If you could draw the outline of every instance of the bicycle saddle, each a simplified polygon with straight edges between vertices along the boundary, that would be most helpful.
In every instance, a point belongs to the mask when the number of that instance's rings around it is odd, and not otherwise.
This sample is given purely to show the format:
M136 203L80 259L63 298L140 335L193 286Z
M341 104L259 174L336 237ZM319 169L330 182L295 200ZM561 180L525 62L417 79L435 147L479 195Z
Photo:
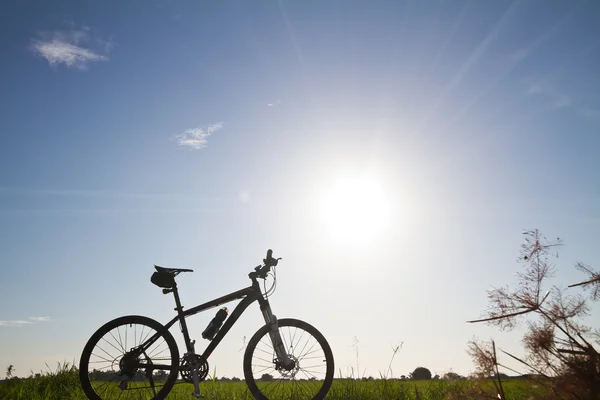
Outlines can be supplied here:
M176 275L182 272L193 272L193 270L191 269L182 269L172 268L160 267L162 266L155 265L155 268L158 272L163 273L169 273L175 275Z

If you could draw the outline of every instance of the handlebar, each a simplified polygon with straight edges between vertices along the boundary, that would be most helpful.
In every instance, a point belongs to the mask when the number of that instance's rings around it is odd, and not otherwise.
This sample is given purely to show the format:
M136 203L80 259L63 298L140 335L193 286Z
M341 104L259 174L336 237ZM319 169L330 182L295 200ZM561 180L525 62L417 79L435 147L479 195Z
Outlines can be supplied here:
M267 257L264 259L263 260L265 266L277 266L279 260L281 260L281 258L278 258L276 259L272 257L273 252L270 248L267 252Z
M278 261L283 258L272 258L273 251L270 249L268 249L266 258L262 260L264 264L259 266L255 267L255 272L251 272L249 275L250 279L254 279L259 278L266 279L267 275L270 271L270 268L278 265Z

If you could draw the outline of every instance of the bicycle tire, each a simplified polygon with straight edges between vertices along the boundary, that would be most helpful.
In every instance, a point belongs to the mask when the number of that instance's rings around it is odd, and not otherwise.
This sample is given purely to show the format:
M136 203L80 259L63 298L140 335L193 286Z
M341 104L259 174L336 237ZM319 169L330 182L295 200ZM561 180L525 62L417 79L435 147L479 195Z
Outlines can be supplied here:
M107 400L112 398L108 392L119 393L119 398L142 400L163 400L172 389L177 379L179 362L179 351L175 340L169 331L160 323L150 318L142 316L124 316L110 321L97 330L88 341L82 353L79 367L80 382L83 390L89 400ZM158 387L147 386L141 386L139 380L144 378L139 368L133 368L131 373L133 377L131 381L133 387L118 387L123 373L121 365L124 361L123 356L130 353L128 339L129 329L133 329L133 348L146 341L153 331L159 334L163 341L158 340L144 353L145 361L151 363L142 365L154 365L148 353L162 355L168 348L169 356L166 366L170 364L170 371L162 370L168 374L163 384ZM147 368L154 381L153 371L161 368ZM97 370L95 364L106 364L108 365ZM161 350L162 342L166 343L166 349ZM124 390L128 390L128 394L123 397ZM134 364L139 362L140 358L136 358ZM90 367L93 363L94 367L90 372ZM97 348L99 354L94 353ZM109 381L105 380L112 375ZM161 352L156 354L156 350ZM163 356L157 360L162 360ZM100 376L101 380L96 380ZM154 394L157 388L158 392Z
M295 319L280 319L278 324L284 345L289 354L297 363L294 372L285 370L276 366L274 361L276 357L273 350L268 333L271 327L266 325L259 329L249 341L245 352L243 364L245 380L250 391L257 400L269 400L269 395L273 400L276 391L276 398L281 399L281 393L286 398L297 400L321 400L325 397L332 385L334 373L334 359L332 351L325 337L313 326L303 321ZM274 380L258 384L256 376L267 371L279 376L271 375ZM325 371L319 370L318 377L314 369L308 370L304 368L316 368L325 366ZM257 359L265 365L253 365L253 358ZM264 359L270 348L272 360ZM298 348L293 342L298 337ZM317 343L321 349L313 350ZM324 364L318 364L321 357ZM315 343L310 343L312 338ZM296 351L300 347L300 352ZM304 367L308 363L308 367Z

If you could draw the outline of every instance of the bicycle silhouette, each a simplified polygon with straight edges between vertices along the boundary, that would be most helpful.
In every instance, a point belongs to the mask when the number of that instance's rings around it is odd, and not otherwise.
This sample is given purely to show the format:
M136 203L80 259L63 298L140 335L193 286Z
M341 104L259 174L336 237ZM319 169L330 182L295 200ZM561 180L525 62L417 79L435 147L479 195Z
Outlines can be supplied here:
M182 307L175 278L181 272L194 272L189 269L176 269L157 266L151 281L163 289L163 294L174 293L177 315L165 325L145 316L124 316L108 322L93 334L83 350L80 362L80 383L89 400L129 399L145 399L162 400L168 395L181 375L180 382L188 382L193 384L194 391L191 395L197 398L203 397L200 391L200 384L208 375L208 359L221 341L249 305L258 300L265 323L253 336L247 344L243 360L244 377L249 390L256 399L277 399L283 396L294 399L319 400L324 398L333 383L334 359L330 346L322 334L308 323L295 319L278 319L272 313L268 298L274 288L276 280L275 268L280 260L272 257L272 250L268 250L266 259L248 275L252 283L250 286L186 310ZM227 319L227 308L220 310L203 333L203 337L211 340L202 354L195 354L195 341L191 340L185 318L238 299L242 299ZM177 344L169 329L179 321L186 348L181 359ZM258 279L265 281L270 273L273 277L273 284L269 290L261 290Z

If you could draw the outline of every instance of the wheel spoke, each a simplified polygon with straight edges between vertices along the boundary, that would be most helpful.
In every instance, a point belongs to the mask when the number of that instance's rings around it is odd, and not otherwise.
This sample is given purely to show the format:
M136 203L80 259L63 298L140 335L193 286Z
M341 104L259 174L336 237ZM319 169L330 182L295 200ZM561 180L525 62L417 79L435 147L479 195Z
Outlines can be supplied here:
M103 337L102 340L106 342L106 343L112 347L118 352L120 353L118 354L122 354L122 349L120 349L115 346ZM109 332L109 335L110 333L112 337L112 333Z
M140 343L140 345L143 345L146 341L146 340L151 333L150 329L144 338Z
M101 356L95 355L97 354L92 353L92 355L96 356L96 357L101 359L102 360L106 362L112 363L112 361ZM100 350L102 350L101 348Z
M267 338L268 340L264 342L263 342L262 338L260 342L260 343L264 344L268 347L274 351L274 350L271 344L269 343L270 339L271 338Z
M273 352L272 351L268 352L262 349L257 348L256 350L257 350L266 354L270 356L273 356Z
M270 337L268 327L263 328L250 340L244 361L245 365L244 370L249 389L257 397L266 397L270 399L277 399L322 400L329 389L333 379L333 358L329 346L321 334L311 326L301 321L293 320L280 320L279 329L281 339L290 359L295 363L290 370L286 370L282 365L274 362L277 357L269 351L274 348L270 345ZM272 377L270 381L261 381L266 373ZM273 356L273 360L265 359L266 354Z
M82 355L80 376L83 389L88 396L104 400L129 399L149 400L154 399L163 399L171 389L177 378L179 361L179 355L176 343L171 334L167 331L157 322L144 317L123 317L109 323L94 334L86 346ZM154 343L142 353L132 353L133 349L138 349L143 342L153 336ZM159 378L155 374L159 372L167 373ZM128 351L131 344L135 345ZM117 353L116 357L110 353Z
M112 331L109 332L110 335L118 345L119 345L120 349L118 349L113 345L117 351L122 351L124 353L126 352L122 346L119 342L114 335Z

